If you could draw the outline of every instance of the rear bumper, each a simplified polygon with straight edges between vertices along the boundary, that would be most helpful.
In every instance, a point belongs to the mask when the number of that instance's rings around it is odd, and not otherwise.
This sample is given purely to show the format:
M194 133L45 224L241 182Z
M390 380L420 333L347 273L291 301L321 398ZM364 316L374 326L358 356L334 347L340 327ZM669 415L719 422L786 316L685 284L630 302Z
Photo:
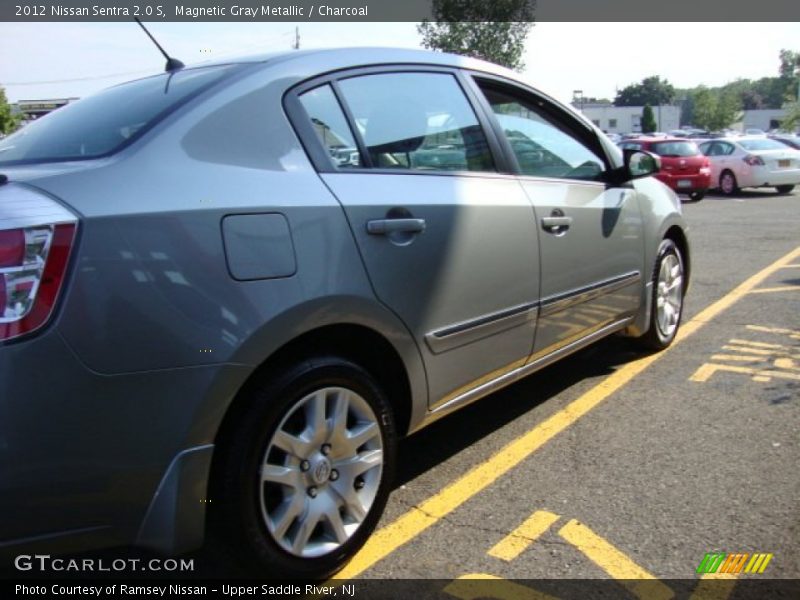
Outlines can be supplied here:
M752 167L739 182L739 187L759 187L785 185L800 185L800 169L789 169L771 170L765 166L763 167Z
M710 174L683 174L659 172L655 177L658 179L676 192L682 192L705 191L710 187Z
M195 548L202 540L205 508L204 500L216 415L207 408L212 405L226 406L219 381L231 382L224 370L239 368L223 365L131 373L109 376L91 371L77 358L54 327L33 338L0 346L0 555L23 551L66 553L112 546L129 546L136 542L167 553Z

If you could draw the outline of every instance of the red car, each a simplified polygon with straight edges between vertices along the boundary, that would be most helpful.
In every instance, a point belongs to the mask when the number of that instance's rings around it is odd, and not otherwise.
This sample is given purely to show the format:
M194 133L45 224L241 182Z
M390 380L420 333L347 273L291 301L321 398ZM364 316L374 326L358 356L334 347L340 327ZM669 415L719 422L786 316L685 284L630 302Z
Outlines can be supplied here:
M618 144L622 149L643 150L651 152L661 157L661 170L654 176L677 192L688 194L691 201L701 201L710 185L710 166L709 159L701 153L696 143L690 140L678 138L651 138L644 137L635 139L622 141Z

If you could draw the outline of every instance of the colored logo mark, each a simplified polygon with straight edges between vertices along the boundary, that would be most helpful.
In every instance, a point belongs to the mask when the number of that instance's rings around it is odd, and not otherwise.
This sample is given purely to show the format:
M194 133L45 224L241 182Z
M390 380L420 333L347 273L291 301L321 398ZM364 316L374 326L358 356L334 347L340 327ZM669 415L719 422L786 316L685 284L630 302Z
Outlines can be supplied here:
M773 557L773 553L727 553L720 552L716 553L707 553L704 557L697 569L696 572L705 574L712 573L725 573L734 574L743 573L762 574Z

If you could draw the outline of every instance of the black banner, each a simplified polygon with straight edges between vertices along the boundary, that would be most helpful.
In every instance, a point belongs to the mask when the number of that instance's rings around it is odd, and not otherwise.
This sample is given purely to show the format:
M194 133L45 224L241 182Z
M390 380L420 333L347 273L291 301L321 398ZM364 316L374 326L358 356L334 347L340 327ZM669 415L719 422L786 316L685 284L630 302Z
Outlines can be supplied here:
M137 17L145 21L190 21L335 22L413 22L432 18L432 0L156 0L4 0L0 5L0 21L78 22L127 21ZM543 22L680 22L777 22L800 21L800 4L795 0L657 0L529 0L533 20ZM491 1L477 0L467 20L481 21L490 20Z
M542 600L587 600L598 599L621 600L647 597L648 584L667 586L674 592L673 600L696 598L726 598L730 600L793 600L800 597L800 582L796 581L752 578L736 580L622 580L600 579L564 580L512 580L474 575L452 580L332 580L325 582L234 580L131 580L127 581L93 580L34 581L24 580L0 582L0 598L74 599L79 598L135 598L144 599L186 597L201 600L220 600L234 598L281 598L303 600L334 598L338 600L394 600L398 598L411 598L415 600L492 599L524 598Z

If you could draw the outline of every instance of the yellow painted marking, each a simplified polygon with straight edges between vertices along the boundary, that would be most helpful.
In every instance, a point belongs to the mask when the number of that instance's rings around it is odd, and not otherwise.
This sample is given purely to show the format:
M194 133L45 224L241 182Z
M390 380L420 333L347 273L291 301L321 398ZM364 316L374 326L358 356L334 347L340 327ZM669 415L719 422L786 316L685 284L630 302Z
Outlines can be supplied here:
M689 600L727 600L731 595L736 584L737 574L733 573L715 573L702 575Z
M545 511L536 511L524 522L489 550L487 554L506 561L510 561L517 557L531 544L537 539L554 523L559 519L558 515Z
M521 436L512 441L482 463L477 465L418 506L411 509L373 534L346 567L336 575L336 579L354 578L417 536L487 487L553 438L605 400L666 353L662 352L642 357L622 366L598 384L562 409ZM671 348L675 347L700 329L715 317L776 271L800 256L800 246L744 281L733 290L707 307L692 319L681 326Z
M800 365L797 365L792 358L779 358L774 361L774 366L781 369L794 370L800 370Z
M784 355L788 353L784 350L776 350L760 348L746 347L741 347L728 345L724 345L721 349L730 351L739 352L746 354L751 354L765 356Z
M770 377L756 375L751 378L755 382L760 382L762 383L771 381Z
M611 544L584 525L573 519L558 531L559 535L576 547L591 560L612 577L617 579L635 595L640 598L650 600L666 600L674 596L673 591L647 571L634 562Z
M766 359L764 357L756 356L730 355L726 355L719 354L710 356L712 360L723 360L739 362L764 362Z
M788 336L794 339L800 339L800 330L794 330L783 328L774 328L761 326L751 325L747 325L746 328L750 330L768 333L783 334Z
M748 340L736 339L731 339L728 343L736 344L753 346L763 348L785 349L788 347L778 344L772 344Z
M800 374L764 369L756 369L740 366L709 363L704 363L688 380L698 382L706 382L715 372L719 371L730 372L753 375L755 381L768 381L770 377L774 377L793 380L800 380Z
M771 293L775 293L791 291L800 291L800 286L777 286L779 287L766 288L762 288L750 291L750 293L755 294Z
M487 599L510 600L556 600L555 598L526 586L496 576L480 573L463 575L449 584L442 590L455 597L465 600Z

